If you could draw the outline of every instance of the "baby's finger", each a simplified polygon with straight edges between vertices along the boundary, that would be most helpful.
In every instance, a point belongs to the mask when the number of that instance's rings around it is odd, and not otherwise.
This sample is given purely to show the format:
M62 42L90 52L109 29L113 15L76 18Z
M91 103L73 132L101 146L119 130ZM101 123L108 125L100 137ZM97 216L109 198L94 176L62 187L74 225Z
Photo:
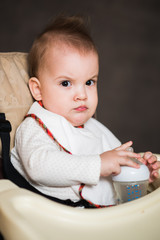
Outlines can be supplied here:
M149 183L150 182L151 183L152 182L159 177L159 174L157 170L156 170L152 171L152 173L150 175Z
M119 150L117 151L121 150L125 150L129 147L132 146L133 142L132 141L128 141L130 142L127 142L123 144L119 147L114 150Z
M145 152L143 156L144 159L148 161L148 159L149 159L154 155L150 152Z
M139 164L131 160L131 159L127 157L123 157L118 160L120 161L118 161L121 166L127 166L137 168L141 167L140 166Z
M137 160L143 164L147 165L147 161L144 160L141 156L141 155L142 154L137 154L140 155L138 158L137 156Z
M136 158L138 158L138 160L141 159L141 155L138 153L126 151L119 151L119 153L118 154L123 157Z
M152 164L149 165L152 166L152 169L157 170L159 170L160 166L160 162L156 161L158 162L155 162Z
M148 163L152 164L157 162L157 157L154 155L153 155L148 159Z

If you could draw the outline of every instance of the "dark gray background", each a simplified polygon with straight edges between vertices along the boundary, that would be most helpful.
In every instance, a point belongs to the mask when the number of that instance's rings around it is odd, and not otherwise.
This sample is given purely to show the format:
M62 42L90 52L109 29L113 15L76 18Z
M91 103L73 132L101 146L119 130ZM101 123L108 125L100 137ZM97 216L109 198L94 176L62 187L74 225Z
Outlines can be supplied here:
M105 125L123 142L130 140L134 141L134 147L135 151L145 151L150 150L156 153L160 153L160 56L160 0L85 0L78 1L74 0L34 0L29 0L23 1L19 0L6 0L0 3L0 52L17 51L28 52L35 37L49 21L53 17L60 13L73 14L81 14L89 16L91 20L91 29L92 35L99 49L100 59L99 98L99 104L97 112L98 118Z

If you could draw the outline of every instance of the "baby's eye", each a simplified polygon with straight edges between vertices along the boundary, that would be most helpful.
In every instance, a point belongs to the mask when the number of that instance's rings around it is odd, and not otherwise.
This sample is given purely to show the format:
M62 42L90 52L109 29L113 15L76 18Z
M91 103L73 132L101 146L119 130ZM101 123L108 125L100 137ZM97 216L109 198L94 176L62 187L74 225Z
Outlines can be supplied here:
M91 86L94 85L95 81L93 80L88 80L86 83L87 86Z
M61 81L61 85L65 87L67 87L71 86L71 83L68 81L66 80L62 82Z

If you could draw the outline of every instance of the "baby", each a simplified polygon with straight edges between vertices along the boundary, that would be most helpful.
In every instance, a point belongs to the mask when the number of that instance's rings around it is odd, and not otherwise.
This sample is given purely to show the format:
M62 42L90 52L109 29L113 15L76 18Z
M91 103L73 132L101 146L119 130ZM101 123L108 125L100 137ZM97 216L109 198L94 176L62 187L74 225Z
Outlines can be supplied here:
M15 146L11 154L11 161L15 169L39 192L48 197L59 200L64 203L74 206L95 207L101 207L115 204L115 199L114 190L111 179L112 174L116 175L120 173L120 167L124 165L137 168L140 166L129 158L137 158L149 166L150 172L150 182L158 177L158 170L160 166L155 156L150 152L145 153L142 159L139 154L126 150L132 145L132 140L122 145L118 139L104 126L92 117L95 113L98 103L97 86L99 70L99 59L97 49L84 24L82 18L75 16L72 17L59 17L46 28L38 37L34 42L29 54L29 58L30 76L29 85L32 95L36 101L32 105L25 119L19 127L16 134Z

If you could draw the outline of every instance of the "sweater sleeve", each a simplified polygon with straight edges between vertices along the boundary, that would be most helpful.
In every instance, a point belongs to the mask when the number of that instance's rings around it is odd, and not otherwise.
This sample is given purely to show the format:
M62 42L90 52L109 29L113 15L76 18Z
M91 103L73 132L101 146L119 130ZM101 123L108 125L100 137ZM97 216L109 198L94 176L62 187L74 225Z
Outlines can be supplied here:
M100 175L100 167L101 161L99 155L92 155L84 156L72 155L65 152L60 148L58 144L51 139L37 123L34 119L28 118L21 124L17 131L16 136L15 147L11 153L11 159L12 163L17 170L25 177L38 184L51 187L62 187L76 185L82 183L89 185L94 185L98 183Z

